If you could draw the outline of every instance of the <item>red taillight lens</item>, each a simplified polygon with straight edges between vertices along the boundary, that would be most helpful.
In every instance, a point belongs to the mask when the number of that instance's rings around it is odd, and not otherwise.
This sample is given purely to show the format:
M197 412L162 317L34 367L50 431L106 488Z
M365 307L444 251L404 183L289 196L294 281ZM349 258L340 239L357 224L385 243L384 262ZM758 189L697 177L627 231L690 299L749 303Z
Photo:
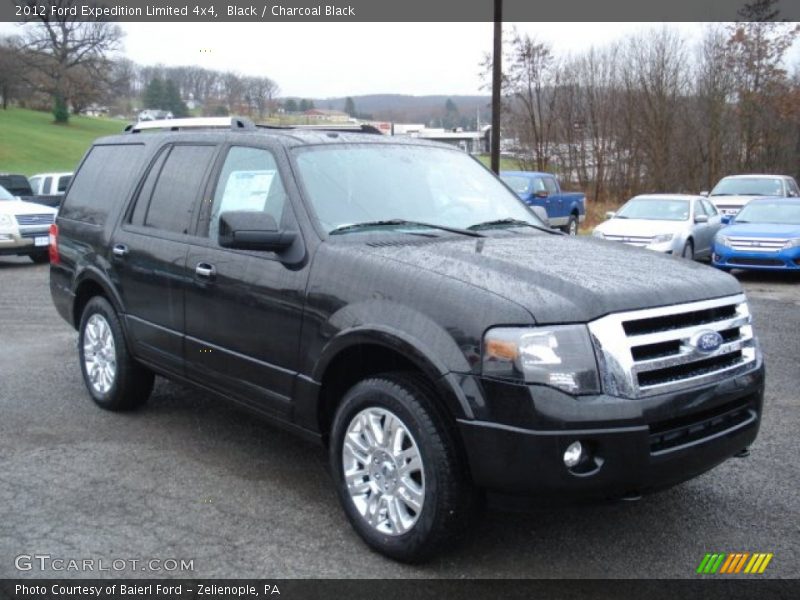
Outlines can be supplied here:
M51 224L49 230L49 259L51 264L60 264L60 257L58 247L58 226L55 224Z

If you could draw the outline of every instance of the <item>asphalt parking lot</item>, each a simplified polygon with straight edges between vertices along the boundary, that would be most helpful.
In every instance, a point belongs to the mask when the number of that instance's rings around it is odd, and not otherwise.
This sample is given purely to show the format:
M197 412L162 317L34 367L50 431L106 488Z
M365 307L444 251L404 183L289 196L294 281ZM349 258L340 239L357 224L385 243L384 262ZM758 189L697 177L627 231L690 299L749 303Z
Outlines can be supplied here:
M76 334L56 313L50 301L47 266L35 266L26 258L0 258L0 578L104 575L15 569L15 556L44 554L63 559L193 560L193 572L143 572L129 567L114 576L266 577L523 577L546 578L569 577L691 577L706 552L771 552L775 555L763 577L800 578L800 277L742 274L767 362L768 382L762 430L749 458L731 460L693 481L634 503L622 502L565 507L540 507L521 512L492 510L475 526L468 542L421 568L397 564L368 551L348 525L329 481L324 451L194 391L160 379L147 407L131 414L112 414L96 408L84 390L77 361Z

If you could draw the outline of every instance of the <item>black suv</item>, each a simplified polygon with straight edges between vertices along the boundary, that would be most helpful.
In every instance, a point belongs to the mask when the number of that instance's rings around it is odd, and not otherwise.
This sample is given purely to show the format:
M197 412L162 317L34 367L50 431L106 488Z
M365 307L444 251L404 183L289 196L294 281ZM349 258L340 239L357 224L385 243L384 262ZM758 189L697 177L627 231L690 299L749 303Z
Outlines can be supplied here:
M362 133L267 129L235 118L224 131L208 120L153 123L96 142L83 159L51 233L51 291L58 312L79 331L79 359L87 389L97 405L110 410L132 409L148 399L155 373L190 384L237 403L329 448L332 476L347 516L368 545L398 560L423 560L467 526L486 489L507 494L566 497L618 497L666 487L696 476L746 448L756 438L762 407L765 371L745 298L735 278L696 263L590 238L575 239L550 230L492 173L456 147Z

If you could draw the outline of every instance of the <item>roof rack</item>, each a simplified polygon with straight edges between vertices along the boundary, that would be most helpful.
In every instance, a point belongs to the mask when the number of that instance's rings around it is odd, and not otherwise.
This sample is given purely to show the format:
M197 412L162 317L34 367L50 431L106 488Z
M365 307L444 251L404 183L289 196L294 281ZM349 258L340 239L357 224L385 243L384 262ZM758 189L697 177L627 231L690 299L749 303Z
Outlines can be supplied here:
M148 130L158 130L156 129L175 131L190 129L201 129L228 128L235 131L244 130L255 130L255 125L251 120L243 117L203 117L201 118L189 118L167 119L147 121L141 121L137 123L128 125L124 131L127 133L133 134Z
M373 125L363 124L324 124L290 125L285 126L256 124L248 118L242 117L204 117L200 118L185 118L144 121L128 125L124 131L129 134L133 134L149 130L163 130L176 131L194 129L211 129L228 128L233 131L239 131L261 129L267 129L287 131L298 130L311 130L335 133L345 133L349 132L373 134L382 134L380 130Z

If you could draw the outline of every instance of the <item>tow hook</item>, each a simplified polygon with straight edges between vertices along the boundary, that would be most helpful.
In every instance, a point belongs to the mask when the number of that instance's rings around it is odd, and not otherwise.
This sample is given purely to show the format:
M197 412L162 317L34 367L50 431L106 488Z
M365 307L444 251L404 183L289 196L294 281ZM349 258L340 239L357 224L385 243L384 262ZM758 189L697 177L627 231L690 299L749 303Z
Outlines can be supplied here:
M734 455L734 457L739 458L746 458L750 456L750 452L749 447L744 448Z

